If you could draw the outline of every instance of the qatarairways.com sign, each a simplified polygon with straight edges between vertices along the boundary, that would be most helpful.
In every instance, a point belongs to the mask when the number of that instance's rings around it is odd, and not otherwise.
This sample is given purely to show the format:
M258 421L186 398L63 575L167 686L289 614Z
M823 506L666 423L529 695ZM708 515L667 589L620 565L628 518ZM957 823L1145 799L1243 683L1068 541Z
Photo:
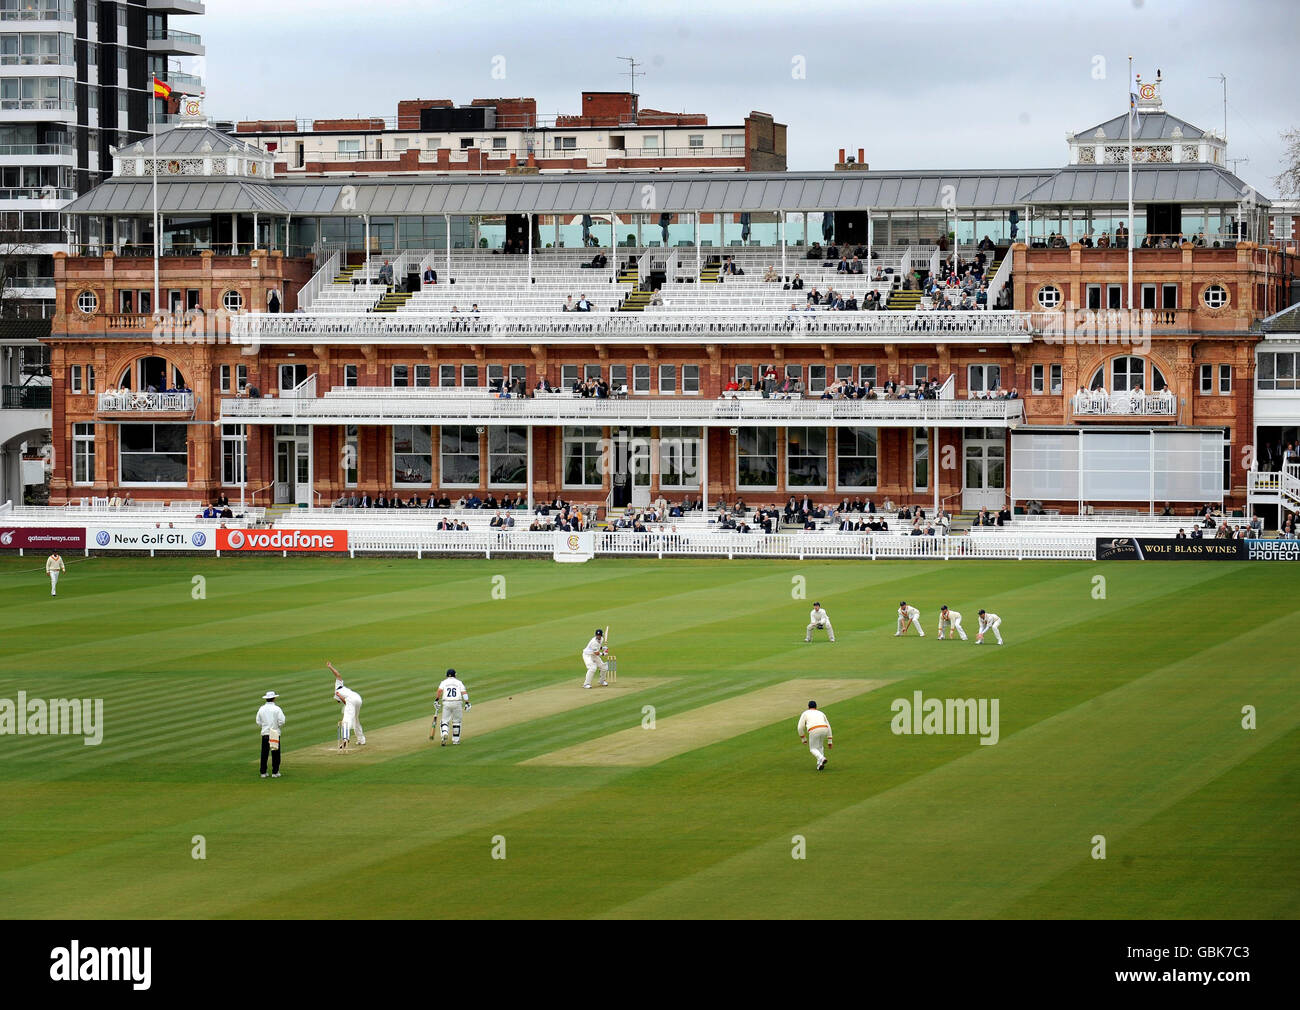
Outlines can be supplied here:
M348 547L347 531L315 529L309 530L285 529L258 530L250 529L223 529L216 531L216 549L220 551L244 552L259 551L284 551L309 552L346 551Z

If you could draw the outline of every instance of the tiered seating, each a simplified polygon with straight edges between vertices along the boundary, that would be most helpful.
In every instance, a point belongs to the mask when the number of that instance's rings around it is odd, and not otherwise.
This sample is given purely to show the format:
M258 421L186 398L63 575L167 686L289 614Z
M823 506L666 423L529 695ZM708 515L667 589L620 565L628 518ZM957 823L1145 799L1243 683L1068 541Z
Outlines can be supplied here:
M265 513L263 508L241 507L235 502L230 507L235 519L204 519L199 517L206 504L196 500L176 501L165 504L149 502L109 507L107 499L95 499L96 504L75 504L67 506L18 506L0 512L0 524L16 526L74 526L147 525L175 523L209 525L215 526L223 522L229 526L243 526L262 521Z
M1202 521L1199 517L1190 515L1168 517L1144 515L1062 515L1016 516L1004 527L972 525L971 535L986 536L1001 534L1083 535L1105 537L1173 537L1180 528L1190 534L1193 527L1200 525ZM1229 527L1246 524L1246 520L1227 518ZM1204 527L1207 536L1212 536L1214 532Z

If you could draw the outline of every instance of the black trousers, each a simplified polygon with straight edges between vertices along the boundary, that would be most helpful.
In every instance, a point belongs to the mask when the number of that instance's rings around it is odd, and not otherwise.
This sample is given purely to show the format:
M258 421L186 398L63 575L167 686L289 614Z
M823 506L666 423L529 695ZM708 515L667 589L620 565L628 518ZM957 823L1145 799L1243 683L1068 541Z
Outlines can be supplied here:
M270 745L270 737L264 734L261 738L260 771L261 775L267 773L268 756L270 756L272 773L278 773L280 768L281 752L278 748L272 752Z

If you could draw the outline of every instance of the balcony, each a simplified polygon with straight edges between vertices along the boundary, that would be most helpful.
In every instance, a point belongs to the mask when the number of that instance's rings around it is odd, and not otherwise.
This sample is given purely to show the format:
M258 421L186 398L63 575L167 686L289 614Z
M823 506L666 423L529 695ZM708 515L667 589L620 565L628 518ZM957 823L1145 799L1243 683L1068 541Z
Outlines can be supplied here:
M1159 417L1177 417L1177 398L1170 392L1136 395L1126 392L1117 392L1107 395L1086 395L1077 394L1071 398L1071 413L1075 419L1130 417L1142 418Z
M159 55L196 56L205 56L205 48L199 35L192 33L168 29L170 30L156 30L148 32L147 51L151 54Z
M194 408L194 392L170 392L156 393L127 391L115 393L102 393L97 396L96 415L147 414L191 414Z
M0 163L7 164L37 165L56 164L74 161L76 154L75 146L67 144L9 144L0 146Z
M147 8L150 12L182 15L187 14L196 14L200 15L206 13L205 4L200 0L147 0Z
M165 77L166 83L171 86L174 93L186 95L200 95L204 93L203 78L177 71L168 71Z
M231 343L262 344L366 344L378 341L390 344L460 343L485 340L516 341L543 339L552 344L636 344L651 341L660 344L742 343L756 340L819 343L1017 344L1030 342L1046 320L1060 313L972 311L966 312L794 312L536 313L526 314L422 313L401 311L392 313L272 314L251 312L231 319Z
M30 385L23 386L11 385L4 385L3 390L2 409L35 410L49 410L52 405L52 387L47 385L36 386Z
M530 425L685 424L719 427L790 425L900 427L1003 427L1024 422L1021 400L979 401L947 400L843 400L755 398L656 397L640 396L604 399L584 398L565 393L518 399L500 399L487 389L445 389L435 388L350 388L333 390L321 397L222 398L221 421L230 423L295 424L526 424Z

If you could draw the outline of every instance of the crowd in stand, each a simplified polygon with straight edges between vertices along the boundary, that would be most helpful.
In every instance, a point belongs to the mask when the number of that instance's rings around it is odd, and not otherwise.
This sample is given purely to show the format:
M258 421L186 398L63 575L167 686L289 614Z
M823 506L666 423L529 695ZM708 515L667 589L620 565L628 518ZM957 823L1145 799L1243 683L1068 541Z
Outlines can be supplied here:
M1123 249L1128 247L1129 233L1123 222L1117 227L1113 238L1109 231L1104 231L1094 240L1091 234L1076 238L1068 238L1062 234L1051 232L1046 240L1037 240L1032 244L1036 248L1049 248L1068 249L1072 242L1077 242L1084 248L1096 248L1101 249L1116 248ZM1203 248L1209 244L1203 231L1190 236L1167 234L1162 235L1147 234L1137 248L1145 249L1176 249L1185 244ZM1218 247L1219 243L1215 241L1212 246Z
M500 510L523 509L527 507L526 497L519 495L504 494L500 499L490 493L482 499L475 493L459 498L453 502L447 495L437 496L429 494L422 500L419 494L413 493L405 498L391 490L387 496L381 491L375 496L354 492L339 497L333 504L333 508L390 509L413 508L438 509L449 509L454 508Z
M923 289L926 297L930 299L933 310L971 310L988 308L988 280L986 273L988 263L986 253L981 249L972 260L967 261L955 256L941 260L939 270L930 274L925 280Z

